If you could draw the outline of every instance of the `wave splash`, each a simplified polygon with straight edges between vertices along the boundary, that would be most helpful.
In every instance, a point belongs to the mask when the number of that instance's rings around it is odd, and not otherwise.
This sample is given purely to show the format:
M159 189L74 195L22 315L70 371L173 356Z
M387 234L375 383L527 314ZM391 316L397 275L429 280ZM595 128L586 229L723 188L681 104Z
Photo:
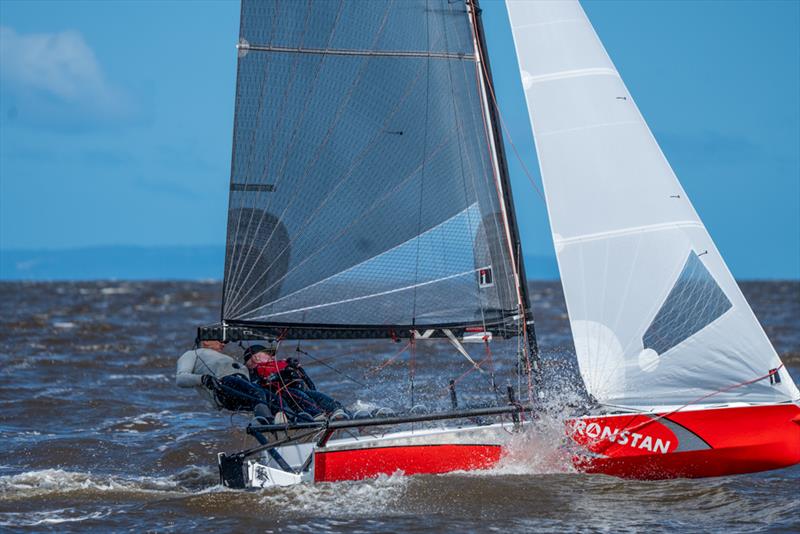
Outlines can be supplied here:
M0 526L7 527L21 527L48 526L92 520L102 519L112 514L113 510L108 508L103 509L90 512L84 512L71 508L61 508L53 510L32 512L10 512L0 513Z
M0 501L20 499L58 493L83 492L158 492L189 493L193 491L191 486L199 480L208 480L211 471L207 468L191 466L175 474L167 476L146 476L128 477L116 475L97 475L90 473L67 471L60 469L48 469L25 472L19 474L0 476Z
M259 503L270 508L277 508L283 512L298 516L327 517L358 517L397 512L397 508L413 479L398 472L391 475L383 475L367 480L309 484L304 484L288 487L265 490Z

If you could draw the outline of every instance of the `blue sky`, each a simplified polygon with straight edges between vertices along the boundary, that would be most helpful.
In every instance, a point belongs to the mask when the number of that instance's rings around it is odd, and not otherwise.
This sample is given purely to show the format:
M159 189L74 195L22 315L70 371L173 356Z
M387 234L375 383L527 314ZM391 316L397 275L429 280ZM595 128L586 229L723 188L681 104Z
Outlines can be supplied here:
M2 0L0 10L0 248L61 248L100 245L203 245L224 243L238 28L238 2L57 2ZM744 278L800 278L800 3L791 1L729 2L587 1L585 9L684 186L735 275ZM539 176L509 29L503 3L484 0L483 9L498 96L504 116L529 169ZM553 254L544 207L513 156L510 163L524 247L528 255Z

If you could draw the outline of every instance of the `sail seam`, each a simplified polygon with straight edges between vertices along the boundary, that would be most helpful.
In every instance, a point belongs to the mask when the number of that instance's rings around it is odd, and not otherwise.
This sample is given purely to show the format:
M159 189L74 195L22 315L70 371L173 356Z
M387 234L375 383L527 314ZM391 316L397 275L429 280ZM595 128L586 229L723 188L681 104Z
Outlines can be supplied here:
M418 166L390 191L374 202L356 219L330 239L320 248L302 260L269 286L261 291L255 296L250 298L247 302L242 304L244 300L256 286L253 284L250 289L245 292L236 304L236 308L231 311L231 315L236 315L240 309L242 309L254 302L278 283L285 279L291 274L308 261L346 234L347 231L360 222L393 194L407 184L407 183L419 170L422 166ZM291 241L283 248L279 255L283 254L291 245L294 242L304 235L304 230L309 227L309 222L315 214L313 214L304 221L304 229ZM255 282L257 283L263 276L274 265L275 259ZM445 144L445 139L436 148L434 152L438 152ZM254 309L249 312L249 314L268 305L266 304ZM337 188L344 182L344 177L336 187ZM326 199L327 203L327 199L334 193L330 193ZM347 175L352 174L352 171L348 171ZM370 149L372 145L366 148Z
M259 316L253 319L273 317L312 310L366 299L383 296L440 282L468 275L477 272L477 268L421 283L367 295L311 306Z
M539 133L539 136L542 137L575 132L610 126L637 125L641 122L633 119L628 121L622 121L602 123L588 125L554 130Z
M407 245L413 241L420 239L427 234L431 233L449 223L462 216L475 208L477 203L473 203L465 209L437 225L405 241L398 244L393 247L354 265L342 271L329 276L312 284L292 292L266 304L272 306L279 302L343 275L398 249L403 246Z
M527 75L523 77L523 82L526 87L530 87L530 85L563 79L572 78L594 76L612 76L620 78L619 73L613 68L598 67L596 68L589 68L559 71L535 76Z
M568 23L573 22L579 22L583 19L576 17L574 18L564 19L526 24L518 25L513 25L511 29L518 30L516 29L532 28L548 26L552 25Z
M692 227L705 228L699 221L676 221L671 222L618 229L609 231L582 235L566 238L558 238L554 237L554 243L557 245L566 245L581 242L592 241L607 238L614 238L629 235L647 233L679 228Z
M293 53L323 55L358 56L397 57L422 58L467 60L473 61L476 59L474 55L439 52L411 51L394 51L392 50L386 51L350 49L316 48L282 47L255 45L250 44L246 47L248 51L268 52Z

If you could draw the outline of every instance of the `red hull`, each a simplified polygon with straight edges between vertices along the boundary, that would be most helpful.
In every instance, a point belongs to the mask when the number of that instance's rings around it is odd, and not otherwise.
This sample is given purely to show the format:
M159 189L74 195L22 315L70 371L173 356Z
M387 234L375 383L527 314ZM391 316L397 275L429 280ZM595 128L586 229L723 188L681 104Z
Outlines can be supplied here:
M713 477L777 469L800 463L800 407L793 404L688 410L672 413L644 415L613 415L582 418L568 421L568 434L583 450L573 458L576 469L588 473L599 473L627 478L650 479ZM317 449L314 460L314 480L318 482L364 479L400 471L407 475L444 473L461 470L487 469L495 465L504 453L501 444L471 444L441 443L436 444L402 445L334 450Z
M582 418L570 422L570 434L573 440L587 450L587 454L578 454L574 459L577 469L589 473L599 473L628 478L647 479L711 477L745 473L781 468L800 463L800 407L793 404L690 410L663 415L620 415Z
M498 445L470 445L444 444L437 445L397 446L335 451L318 450L315 454L314 463L314 480L318 482L327 481L357 480L400 471L407 475L420 474L435 474L463 470L487 469L499 461L503 449Z

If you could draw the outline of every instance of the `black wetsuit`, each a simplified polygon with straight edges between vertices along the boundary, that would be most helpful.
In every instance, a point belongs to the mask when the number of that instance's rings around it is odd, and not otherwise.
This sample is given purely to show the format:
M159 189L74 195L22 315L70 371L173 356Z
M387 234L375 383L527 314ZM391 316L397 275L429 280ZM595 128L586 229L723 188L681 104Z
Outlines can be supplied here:
M305 417L297 413L292 408L284 408L281 401L273 392L257 386L245 378L239 375L229 375L218 381L213 388L218 404L224 408L233 411L252 411L258 416L267 418L268 422L272 423L274 414L282 410L290 421L312 421L311 417Z
M286 360L286 365L279 372L273 373L266 377L259 375L257 371L251 369L251 380L259 385L273 400L269 405L273 412L283 411L291 418L291 413L306 413L313 417L323 414L330 414L343 408L341 404L329 396L317 390L315 385L296 359L290 358Z

